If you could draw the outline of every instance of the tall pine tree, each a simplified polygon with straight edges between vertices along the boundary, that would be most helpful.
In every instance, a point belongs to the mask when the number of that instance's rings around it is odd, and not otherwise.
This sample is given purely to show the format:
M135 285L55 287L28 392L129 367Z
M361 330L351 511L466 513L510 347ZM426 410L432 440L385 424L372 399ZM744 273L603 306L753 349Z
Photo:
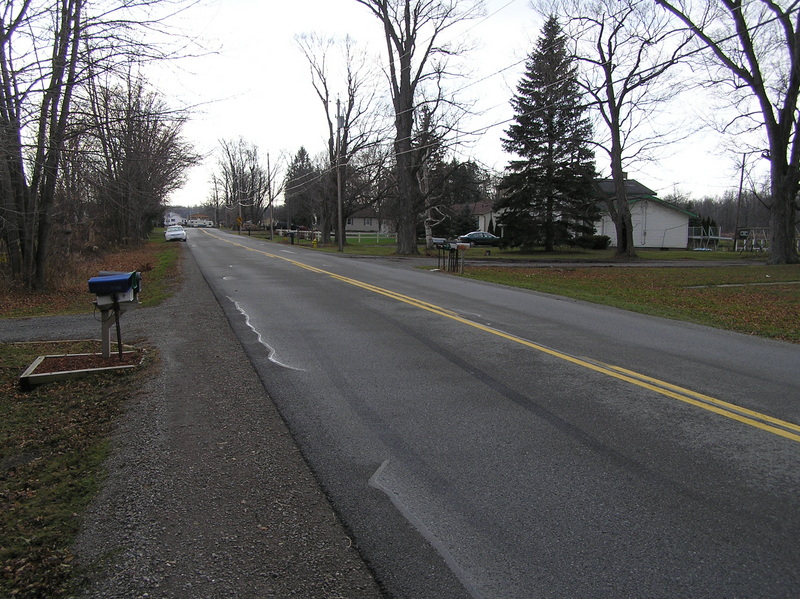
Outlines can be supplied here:
M284 202L287 222L290 227L294 225L312 227L316 224L314 216L320 201L320 173L315 169L305 148L301 146L289 166L285 181Z
M592 182L595 176L594 154L591 148L592 128L577 80L577 66L567 50L566 39L556 18L552 15L545 24L535 51L529 55L524 74L511 101L515 116L502 141L505 150L519 157L509 162L500 185L500 200L496 203L505 244L530 248L543 245L546 251L554 251L556 245L570 242L577 237L592 234L597 211Z

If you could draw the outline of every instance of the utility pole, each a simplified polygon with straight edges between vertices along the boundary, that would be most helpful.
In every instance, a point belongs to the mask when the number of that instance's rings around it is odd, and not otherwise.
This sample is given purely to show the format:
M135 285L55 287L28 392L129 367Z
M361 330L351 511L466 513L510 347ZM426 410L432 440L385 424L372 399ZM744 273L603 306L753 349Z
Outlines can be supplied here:
M343 253L344 249L344 237L345 235L343 213L342 186L341 161L341 131L343 126L342 117L340 113L340 101L337 97L337 127L336 150L337 191L338 217L337 237L338 251Z
M273 191L271 174L269 152L267 154L267 174L268 196L269 215L270 221L270 240L273 240L274 234L274 229L273 196Z
M734 251L738 251L739 237L739 227L740 211L743 189L743 184L746 160L747 153L742 153L742 161L740 175L740 180L738 193L736 213L734 235Z

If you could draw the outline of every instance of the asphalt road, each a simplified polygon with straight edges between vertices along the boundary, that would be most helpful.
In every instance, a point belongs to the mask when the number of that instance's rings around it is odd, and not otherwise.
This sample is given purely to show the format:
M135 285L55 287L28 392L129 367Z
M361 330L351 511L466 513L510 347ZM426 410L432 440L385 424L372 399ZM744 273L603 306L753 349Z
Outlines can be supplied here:
M800 596L800 425L800 364L800 347L414 269L395 262L316 253L217 231L197 230L189 241L191 252L312 469L383 587L397 598L636 597L790 597Z

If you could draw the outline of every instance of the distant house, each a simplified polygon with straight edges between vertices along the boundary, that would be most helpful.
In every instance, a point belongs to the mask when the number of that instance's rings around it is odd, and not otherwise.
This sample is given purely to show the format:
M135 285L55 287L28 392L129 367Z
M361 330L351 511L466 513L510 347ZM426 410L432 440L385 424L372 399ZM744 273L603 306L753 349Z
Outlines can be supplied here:
M658 198L657 193L634 180L626 180L626 188L633 226L633 240L635 248L686 249L689 243L689 219L698 217L690 212ZM604 203L601 207L601 218L596 224L596 234L609 236L612 247L617 245L616 227ZM598 181L601 192L608 197L614 197L615 193L613 180L606 179Z
M497 226L496 215L493 211L493 205L489 202L481 201L470 204L471 212L478 222L478 230L486 232L489 231Z
M209 219L208 215L200 213L196 213L194 214L190 214L188 219L185 224L190 227L213 227L214 225L213 221Z
M174 225L179 225L183 224L184 220L180 214L173 212L166 212L164 216L164 226L166 227Z
M377 211L373 208L365 208L354 213L346 219L345 228L345 232L353 232L390 234L394 233L395 223L393 221L380 217Z

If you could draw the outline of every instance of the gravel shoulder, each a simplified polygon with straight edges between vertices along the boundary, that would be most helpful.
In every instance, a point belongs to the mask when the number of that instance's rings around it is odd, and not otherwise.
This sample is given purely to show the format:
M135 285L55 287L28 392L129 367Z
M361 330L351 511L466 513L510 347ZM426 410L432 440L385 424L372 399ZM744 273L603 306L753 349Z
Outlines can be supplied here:
M113 450L104 487L87 514L74 549L78 565L86 569L87 585L82 597L204 597L258 597L371 598L384 597L321 490L257 376L189 252L185 254L183 291L158 308L134 310L122 316L123 341L156 348L160 363L156 374L130 401L112 439ZM0 342L25 340L99 338L101 325L90 314L86 316L0 320Z

